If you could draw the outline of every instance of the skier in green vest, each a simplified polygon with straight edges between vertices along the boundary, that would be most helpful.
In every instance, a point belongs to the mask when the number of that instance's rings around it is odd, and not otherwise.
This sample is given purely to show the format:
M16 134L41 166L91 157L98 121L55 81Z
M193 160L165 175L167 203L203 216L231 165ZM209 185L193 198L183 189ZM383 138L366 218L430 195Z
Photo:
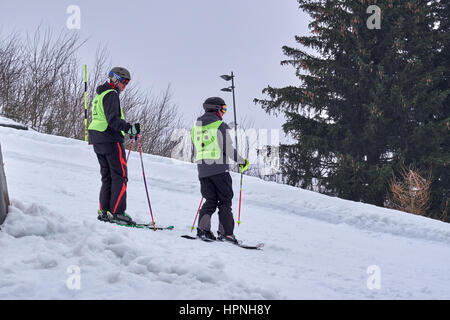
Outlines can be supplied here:
M229 170L229 166L230 160L239 164L241 172L247 171L249 165L249 161L240 156L237 151L233 146L231 136L228 131L230 128L222 119L227 109L225 102L222 98L216 97L211 97L206 100L203 105L205 112L202 116L198 118L196 124L192 127L191 136L194 147L194 151L195 161L197 164L202 196L206 200L199 212L199 216L197 232L197 236L203 240L207 239L216 240L215 236L211 231L211 217L218 207L219 218L218 239L224 241L228 241L238 243L234 234L234 221L232 211L232 200L233 196L232 179Z
M99 197L99 203L98 220L127 224L135 224L130 216L125 213L126 207L126 192L128 179L126 158L124 144L123 146L125 133L133 137L140 133L141 128L139 123L131 124L125 121L123 111L120 105L119 95L125 88L131 79L130 73L126 68L116 67L109 72L109 80L97 88L97 94L92 103L92 121L88 127L89 139L89 144L92 144L100 165L101 178L102 184Z

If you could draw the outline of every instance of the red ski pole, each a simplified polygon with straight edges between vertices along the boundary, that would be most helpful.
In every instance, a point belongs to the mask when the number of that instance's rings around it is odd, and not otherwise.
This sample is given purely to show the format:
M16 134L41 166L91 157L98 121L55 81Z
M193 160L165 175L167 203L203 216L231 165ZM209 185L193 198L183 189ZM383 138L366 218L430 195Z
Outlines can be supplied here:
M132 148L133 144L133 140L135 139L132 139L129 150L126 160L127 164L128 162L128 161Z
M237 220L238 227L241 223L240 219L241 213L241 207L242 191L243 177L243 173L241 173L240 188L239 206L239 210L238 221Z
M141 164L143 176L144 183L147 197L149 207L153 225L154 229L154 231L156 231L156 227L153 216L150 200L147 185L146 180L144 167L142 153L141 145L139 135L137 135L137 139L139 152L140 154Z
M195 225L199 212L200 209L204 198L202 197L200 204L198 208L197 213L195 217L194 222L191 228L191 232L195 229Z

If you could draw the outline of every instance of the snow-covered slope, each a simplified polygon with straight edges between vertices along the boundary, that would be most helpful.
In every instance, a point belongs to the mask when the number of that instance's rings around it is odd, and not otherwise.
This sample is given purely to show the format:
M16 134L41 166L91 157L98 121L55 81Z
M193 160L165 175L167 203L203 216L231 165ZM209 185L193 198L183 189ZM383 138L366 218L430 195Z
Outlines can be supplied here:
M1 116L0 117L0 126L11 127L13 128L27 130L28 128L28 127L22 124L5 117Z
M2 116L0 116L0 125L20 125L20 124L8 118L6 118Z
M0 127L0 136L12 205L7 219L0 232L0 299L310 299L450 299L450 248L450 225L437 221L400 212L330 197L245 176L242 209L242 224L235 229L236 236L248 243L263 241L266 245L262 251L245 250L226 243L207 243L182 239L180 235L188 233L201 198L195 165L144 154L144 163L154 215L158 225L174 225L176 230L156 232L125 228L99 222L96 218L100 180L99 167L92 147L81 141ZM150 220L138 153L132 152L129 163L128 212L135 220L145 222ZM73 270L80 270L80 289L69 286ZM239 189L239 176L233 175L235 196ZM234 196L234 210L237 214L238 197ZM217 215L213 219L213 227L217 225ZM369 284L380 284L378 290Z

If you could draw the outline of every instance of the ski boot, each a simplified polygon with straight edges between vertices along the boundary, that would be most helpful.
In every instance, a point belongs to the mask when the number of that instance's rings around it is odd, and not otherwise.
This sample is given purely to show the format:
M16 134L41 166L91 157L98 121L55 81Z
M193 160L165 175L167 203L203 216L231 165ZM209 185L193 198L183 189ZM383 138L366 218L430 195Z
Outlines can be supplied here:
M224 235L218 231L218 235L217 240L221 241L225 241L230 242L230 243L239 245L240 242L236 239L235 235Z
M197 237L204 241L214 241L217 239L211 231L205 231L201 229L197 228Z
M105 210L99 210L98 213L98 220L106 222L115 223L120 224L133 225L137 224L132 220L132 218L125 213L119 214L121 213L116 213L114 214L109 211Z
M114 213L113 216L114 222L120 224L132 225L136 225L136 223L130 216L125 213Z
M113 214L106 210L98 210L98 214L97 219L101 221L108 222L113 222Z

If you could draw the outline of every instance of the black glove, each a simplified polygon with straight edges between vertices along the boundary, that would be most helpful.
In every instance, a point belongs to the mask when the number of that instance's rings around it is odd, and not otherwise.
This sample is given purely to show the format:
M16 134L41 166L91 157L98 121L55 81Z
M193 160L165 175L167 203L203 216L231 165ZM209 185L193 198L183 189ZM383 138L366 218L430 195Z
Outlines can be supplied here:
M130 129L129 129L127 133L130 134L131 137L133 137L139 134L141 130L141 125L138 123L134 124L133 124Z

